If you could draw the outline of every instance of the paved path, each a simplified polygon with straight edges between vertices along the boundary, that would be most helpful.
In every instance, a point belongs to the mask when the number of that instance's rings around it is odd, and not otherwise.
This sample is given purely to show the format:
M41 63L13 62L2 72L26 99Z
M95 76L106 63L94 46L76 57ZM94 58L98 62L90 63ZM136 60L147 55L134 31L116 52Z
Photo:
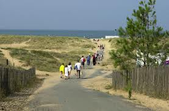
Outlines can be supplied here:
M29 107L31 111L150 111L149 109L142 107L136 105L128 102L124 101L122 97L112 96L108 94L104 93L98 91L90 90L83 88L79 83L85 79L76 79L75 77L70 80L63 80L62 82L55 86L48 89L42 91L38 94L35 97L29 104ZM97 74L92 74L91 78L92 77L97 76L100 71L98 69ZM85 72L84 70L84 74L85 76Z

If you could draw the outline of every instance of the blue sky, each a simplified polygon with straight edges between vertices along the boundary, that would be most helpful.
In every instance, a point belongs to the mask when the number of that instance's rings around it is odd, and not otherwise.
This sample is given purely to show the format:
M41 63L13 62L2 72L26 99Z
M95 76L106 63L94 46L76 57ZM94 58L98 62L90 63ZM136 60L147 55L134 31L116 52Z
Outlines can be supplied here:
M124 27L126 24L126 17L128 16L130 17L132 13L132 10L137 8L138 6L138 2L141 0L0 0L0 29L50 29L57 30L61 29L68 30L113 30L122 26ZM168 12L169 8L167 5L169 4L169 0L157 0L156 9L157 13L158 25L164 27L164 29L169 30L169 16Z

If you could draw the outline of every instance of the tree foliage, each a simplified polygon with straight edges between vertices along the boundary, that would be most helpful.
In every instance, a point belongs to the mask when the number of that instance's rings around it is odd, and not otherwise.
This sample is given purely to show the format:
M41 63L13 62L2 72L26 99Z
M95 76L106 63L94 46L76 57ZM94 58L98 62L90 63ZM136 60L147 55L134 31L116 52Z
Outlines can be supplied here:
M136 62L137 61L142 62L144 66L159 65L161 62L166 60L168 52L168 48L167 37L169 34L167 31L163 31L163 28L157 26L157 20L155 8L156 0L144 0L139 3L139 6L137 10L133 10L132 18L127 17L127 25L125 29L124 30L121 26L119 29L119 34L122 38L118 40L116 44L119 48L116 50L112 50L110 53L112 60L113 58L114 64L115 66L119 67L124 70L129 70L135 66Z

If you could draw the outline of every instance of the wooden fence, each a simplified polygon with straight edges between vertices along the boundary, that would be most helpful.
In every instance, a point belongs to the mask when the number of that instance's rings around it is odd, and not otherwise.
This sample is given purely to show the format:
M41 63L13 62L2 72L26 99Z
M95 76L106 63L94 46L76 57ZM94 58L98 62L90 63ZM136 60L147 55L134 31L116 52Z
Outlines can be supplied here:
M32 68L28 70L20 70L12 68L6 67L0 67L0 93L4 92L3 93L3 94L8 95L14 92L15 91L16 91L20 88L25 86L29 83L31 79L35 78L35 68Z
M128 75L131 81L131 87L133 91L138 93L145 94L151 96L160 98L169 99L169 67L163 67L159 66L161 67L153 67L145 68L147 67L133 69ZM113 71L112 81L113 88L118 89L125 89L127 86L127 79L126 81L127 74L124 72L121 73L117 71Z
M0 58L0 66L6 66L10 64L8 59L4 59Z

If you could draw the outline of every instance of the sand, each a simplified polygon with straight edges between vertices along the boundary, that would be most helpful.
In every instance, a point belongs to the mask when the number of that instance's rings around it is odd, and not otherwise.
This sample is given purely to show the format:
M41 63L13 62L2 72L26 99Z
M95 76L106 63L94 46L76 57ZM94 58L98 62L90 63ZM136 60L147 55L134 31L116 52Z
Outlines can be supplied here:
M29 46L29 44L26 44L32 40L30 38L29 40L21 43L17 43L9 44L1 44L0 47L3 48L24 48Z
M105 89L106 86L110 86L111 84L111 78L106 78L106 76L110 74L114 68L110 61L110 57L109 52L111 50L111 46L108 40L103 40L99 42L99 44L103 44L106 46L104 58L103 63L107 63L104 67L101 63L101 65L92 70L88 70L90 71L90 74L96 70L99 69L103 69L104 71L104 75L97 76L93 78L85 80L85 81L81 83L84 87L91 89L98 90L102 92L108 93L113 95L122 96L125 98L128 98L128 94L125 92L120 90L116 91L115 91L112 89ZM133 93L133 95L132 100L124 99L125 100L132 102L136 104L141 104L154 110L159 111L169 111L169 102L168 100L164 100L148 97L148 96L135 93ZM33 99L35 95L39 93L40 91L53 86L57 84L62 80L59 78L60 74L56 72L49 72L41 71L37 70L37 76L40 77L44 77L46 78L43 84L34 94L29 97L29 101ZM10 53L8 50L0 49L6 58L13 64L15 64L16 67L22 67L26 69L31 67L29 66L25 67L23 62L22 64L20 61L20 60L11 57ZM0 45L0 47L4 48L8 47L15 48L21 48L26 47L29 45L26 43L30 41L28 41L20 44L2 45ZM87 75L85 76L89 76L91 75Z
M105 66L96 66L95 69L86 70L90 73L87 73L86 77L88 77L94 72L99 69L103 69L103 75L97 76L93 78L90 78L82 82L81 85L87 88L100 91L103 92L111 94L111 95L122 96L124 97L124 101L128 101L136 104L140 104L144 106L152 109L156 111L169 111L169 100L165 100L154 98L141 94L135 93L133 92L132 98L131 100L127 99L128 97L128 93L124 91L120 90L115 91L112 88L108 89L105 88L111 86L112 82L112 80L111 78L107 78L106 76L110 76L111 73L114 68L112 65L113 64L109 64ZM110 60L109 57L110 59L109 51L111 50L111 46L107 39L99 42L102 44L105 44L106 47L105 52L104 58L103 62L106 62Z

